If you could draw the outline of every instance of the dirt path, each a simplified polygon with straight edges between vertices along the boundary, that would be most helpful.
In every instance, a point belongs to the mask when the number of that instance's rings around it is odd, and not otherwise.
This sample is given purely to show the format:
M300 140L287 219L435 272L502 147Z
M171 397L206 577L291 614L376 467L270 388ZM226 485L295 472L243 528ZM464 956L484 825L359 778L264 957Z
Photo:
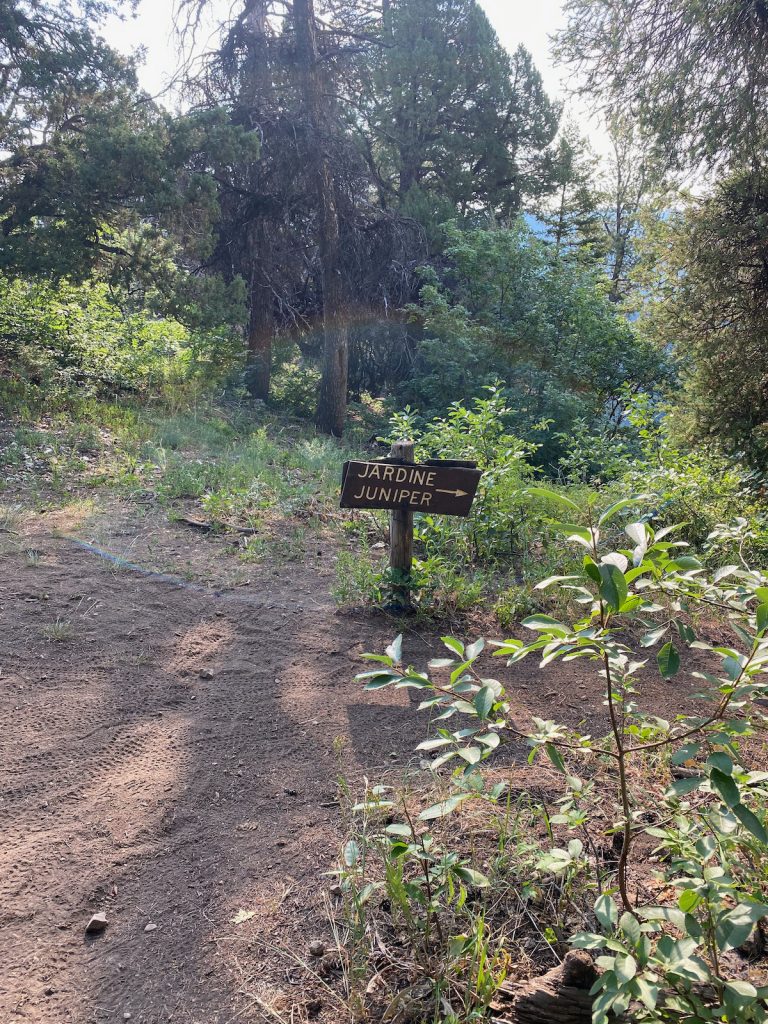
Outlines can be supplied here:
M217 595L194 585L175 584L114 566L68 540L38 534L36 565L20 552L3 555L0 591L0 712L3 773L0 864L0 1019L42 1022L109 1020L208 1023L265 1019L258 1000L279 1007L305 997L289 983L302 973L283 948L304 956L309 940L327 932L321 895L323 872L332 867L340 839L335 783L340 757L352 774L393 767L392 752L408 757L420 733L402 693L371 701L352 678L359 667L361 626L337 614L328 592L331 568L286 569L267 593L241 589ZM105 910L111 923L102 935L88 940L83 933L91 912ZM392 638L387 623L366 623L366 642L379 645ZM231 922L240 909L256 913L241 927Z

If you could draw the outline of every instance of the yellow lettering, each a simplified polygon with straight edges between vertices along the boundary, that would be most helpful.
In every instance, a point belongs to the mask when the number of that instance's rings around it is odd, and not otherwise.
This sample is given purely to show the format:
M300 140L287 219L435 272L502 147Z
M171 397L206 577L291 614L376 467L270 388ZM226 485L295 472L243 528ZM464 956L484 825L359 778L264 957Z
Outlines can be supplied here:
M430 487L434 484L436 476L436 472L431 472L427 474L426 482L426 486Z
M432 493L428 491L424 491L421 495L421 500L420 505L429 505L432 497Z
M383 480L389 480L393 478L394 472L394 468L388 465L384 467L383 474Z
M401 467L396 470L396 474L395 478L398 483L401 483L407 480L408 474L408 470L402 467Z

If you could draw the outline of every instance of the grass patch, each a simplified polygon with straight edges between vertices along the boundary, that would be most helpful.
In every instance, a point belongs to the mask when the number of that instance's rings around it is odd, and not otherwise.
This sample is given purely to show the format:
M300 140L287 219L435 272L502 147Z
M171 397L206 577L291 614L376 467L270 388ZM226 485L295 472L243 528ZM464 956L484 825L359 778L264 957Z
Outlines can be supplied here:
M71 640L74 636L74 629L71 622L58 616L53 623L43 626L41 631L44 637L52 642L61 643Z

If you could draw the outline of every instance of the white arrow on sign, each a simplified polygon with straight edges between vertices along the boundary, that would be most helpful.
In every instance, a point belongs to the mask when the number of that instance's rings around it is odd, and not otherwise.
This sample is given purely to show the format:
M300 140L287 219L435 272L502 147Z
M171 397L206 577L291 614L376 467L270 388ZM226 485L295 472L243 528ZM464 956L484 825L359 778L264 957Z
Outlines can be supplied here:
M468 492L460 489L452 490L436 488L436 493L443 493L454 496L458 498L460 497L467 496Z

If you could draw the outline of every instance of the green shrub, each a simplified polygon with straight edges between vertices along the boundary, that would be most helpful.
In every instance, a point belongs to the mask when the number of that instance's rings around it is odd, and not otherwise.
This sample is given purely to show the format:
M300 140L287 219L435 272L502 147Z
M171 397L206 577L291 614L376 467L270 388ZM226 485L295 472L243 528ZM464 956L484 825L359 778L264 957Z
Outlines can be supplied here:
M637 495L621 499L599 513L593 502L583 507L560 493L538 494L561 507L568 520L559 527L580 553L580 565L541 581L539 589L561 588L582 607L575 621L537 613L522 623L536 636L529 644L516 638L494 643L494 655L514 664L534 654L543 668L577 658L593 663L602 679L610 728L600 738L536 716L531 729L522 731L503 684L479 666L487 644L482 638L469 645L446 636L447 657L431 660L428 674L403 662L401 636L382 654L368 655L374 666L358 677L370 690L391 686L416 690L437 729L418 747L431 761L432 772L451 764L454 770L439 802L416 814L375 787L361 809L367 814L387 806L388 823L368 832L365 848L355 854L368 864L369 899L380 887L389 894L397 880L401 913L409 920L415 959L438 994L444 990L453 948L444 926L456 917L456 891L488 888L489 898L474 905L475 917L484 921L498 899L493 877L463 853L461 829L453 829L439 846L433 834L437 822L476 802L499 805L505 784L487 785L481 770L506 742L523 742L561 778L557 813L549 815L550 845L537 860L531 878L555 876L580 925L569 941L573 947L598 951L599 976L592 989L594 1024L606 1024L615 1017L638 1022L764 1024L768 1017L768 991L744 979L730 956L768 916L768 775L750 769L750 738L763 732L766 718L760 705L768 691L768 577L751 567L727 564L708 572L673 530L631 520L615 545L617 517L640 504ZM681 671L686 646L708 654L712 671L693 671L709 709L666 720L641 708L642 688L638 675L653 649L661 678L672 680ZM692 625L698 610L724 614L731 638L715 646L698 637ZM657 846L660 886L643 887L641 870L650 842ZM370 853L383 847L384 880L376 878ZM582 898L585 885L596 898L585 922ZM492 964L500 948L487 936L485 957ZM431 938L435 956L423 958L419 948ZM347 870L342 874L349 888L355 883ZM615 849L615 857L599 856L604 849Z
M43 282L10 281L0 278L0 334L5 342L4 353L10 373L3 387L6 398L16 407L30 401L47 405L75 394L79 397L116 394L159 395L179 404L215 390L237 368L242 356L242 343L232 331L192 332L175 320L157 317L145 310L131 311L129 300L119 306L106 285L95 283L76 286L63 282L56 286Z

